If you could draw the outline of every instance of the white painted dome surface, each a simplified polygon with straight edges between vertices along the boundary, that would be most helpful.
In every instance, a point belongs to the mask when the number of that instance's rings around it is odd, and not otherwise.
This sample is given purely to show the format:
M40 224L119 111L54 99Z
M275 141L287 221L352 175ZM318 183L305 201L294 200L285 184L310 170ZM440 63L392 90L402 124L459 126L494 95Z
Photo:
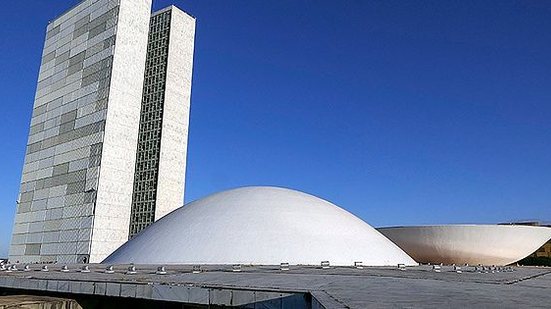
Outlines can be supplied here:
M103 261L103 263L119 264L132 262L139 264L238 264L277 265L284 262L294 265L319 265L323 261L329 261L331 265L351 265L360 260L364 265L379 266L403 264L415 266L416 262L389 240L365 222L341 208L329 202L308 194L288 189L273 187L244 187L214 194L183 206L162 218L123 245Z
M401 227L379 228L380 232L391 240L417 261L423 263L443 264L500 265L507 265L518 261L533 253L551 238L551 228L543 227L512 225L441 225L439 226L419 226Z

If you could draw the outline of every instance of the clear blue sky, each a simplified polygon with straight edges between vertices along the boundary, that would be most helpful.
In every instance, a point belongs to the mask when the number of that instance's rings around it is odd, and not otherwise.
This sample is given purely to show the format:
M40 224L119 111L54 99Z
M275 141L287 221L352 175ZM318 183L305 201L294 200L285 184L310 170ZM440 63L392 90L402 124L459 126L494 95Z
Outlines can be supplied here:
M522 219L551 220L551 1L254 1L155 0L156 9L173 3L197 17L197 27L186 194L186 202L220 190L247 185L275 185L299 189L330 200L376 226L442 223L492 223ZM2 111L0 115L0 257L7 254L46 23L79 1L4 1L0 13L0 87Z

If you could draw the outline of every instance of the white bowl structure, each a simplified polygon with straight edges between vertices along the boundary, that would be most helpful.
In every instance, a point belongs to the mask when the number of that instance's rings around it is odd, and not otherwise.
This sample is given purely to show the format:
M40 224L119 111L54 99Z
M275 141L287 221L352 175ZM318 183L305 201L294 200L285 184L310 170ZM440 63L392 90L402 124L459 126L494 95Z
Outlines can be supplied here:
M188 204L172 212L145 229L106 258L102 263L117 264L133 263L140 264L235 264L278 265L283 262L293 265L319 265L323 261L329 261L330 265L350 266L357 262L361 262L367 266L379 266L403 264L408 265L416 265L415 261L394 244L365 222L341 208L329 202L311 195L288 189L273 187L244 187L214 194Z
M515 225L437 225L433 226L421 226L381 228L377 230L390 239L418 262L423 263L443 264L497 265L502 266L517 262L533 253L551 238L551 228Z

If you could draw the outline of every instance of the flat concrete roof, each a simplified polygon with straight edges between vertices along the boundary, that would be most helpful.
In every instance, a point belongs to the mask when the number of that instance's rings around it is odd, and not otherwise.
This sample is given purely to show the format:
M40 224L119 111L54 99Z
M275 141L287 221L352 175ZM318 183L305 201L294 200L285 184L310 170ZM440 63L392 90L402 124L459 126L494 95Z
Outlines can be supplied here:
M360 308L407 307L440 308L444 306L461 307L509 308L528 307L548 307L551 302L551 268L538 267L513 267L508 270L470 267L462 267L462 273L457 273L452 266L442 266L440 272L435 272L431 266L416 266L401 270L396 267L365 267L361 269L350 267L334 267L327 269L310 266L291 266L289 271L281 271L279 266L241 266L241 272L234 272L232 265L202 265L200 273L193 273L193 265L166 265L166 274L156 274L157 265L136 265L136 274L126 274L129 265L114 265L114 273L108 274L104 272L106 265L90 264L89 274L78 271L83 265L68 265L69 272L60 272L61 265L50 264L48 272L39 271L43 265L30 265L30 271L22 271L23 265L19 265L19 270L11 272L0 271L0 287L28 290L138 298L208 305L240 306L265 299L285 298L291 308L294 295L310 295L319 308ZM278 306L285 306L285 301Z

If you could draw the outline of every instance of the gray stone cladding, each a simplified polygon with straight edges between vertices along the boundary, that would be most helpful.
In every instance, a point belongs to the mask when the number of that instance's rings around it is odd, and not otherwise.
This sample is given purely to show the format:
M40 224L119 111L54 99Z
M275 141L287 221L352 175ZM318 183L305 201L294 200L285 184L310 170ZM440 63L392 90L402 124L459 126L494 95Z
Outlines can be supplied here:
M119 72L122 65L113 66L124 56L118 45L124 46L124 29L120 22L128 23L128 16L136 13L127 8L134 6L149 16L151 0L85 0L50 23L47 30L31 122L9 255L11 260L29 263L36 262L54 262L71 263L89 261L95 217L102 182L107 183L111 180L100 175L106 154L112 156L113 149L106 150L106 136L116 137L116 117L108 115L126 105L137 111L129 127L137 138L138 115L140 102L131 96L127 99L121 99L119 94L111 88L114 81L119 89L126 85L121 79L138 79L140 84L143 77L144 65L137 65L137 71ZM130 56L130 61L145 59L145 43L140 45L139 39L135 39L136 53L144 56ZM133 176L133 167L122 171ZM147 20L143 28L147 38ZM133 153L136 147L127 147ZM141 84L137 89L141 94Z

